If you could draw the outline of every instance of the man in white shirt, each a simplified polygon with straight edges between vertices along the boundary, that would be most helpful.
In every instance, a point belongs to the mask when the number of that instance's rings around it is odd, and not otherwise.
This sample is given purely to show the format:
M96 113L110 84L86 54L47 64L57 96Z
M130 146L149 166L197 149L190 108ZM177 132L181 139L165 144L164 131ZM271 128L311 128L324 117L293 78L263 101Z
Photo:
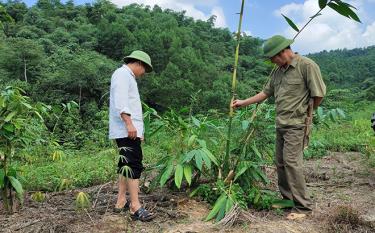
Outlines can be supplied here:
M144 73L153 71L151 60L148 54L138 50L133 52L128 56L124 58L125 64L114 72L111 79L109 118L109 138L115 140L119 150L120 158L118 164L118 172L119 176L118 187L119 188L117 202L114 211L121 212L130 209L131 215L133 219L144 221L149 221L156 216L141 206L138 195L139 187L139 180L143 167L142 161L143 157L142 153L141 142L143 138L144 129L143 120L142 107L137 85L136 78L140 78ZM126 191L127 187L130 195L130 203L126 198Z

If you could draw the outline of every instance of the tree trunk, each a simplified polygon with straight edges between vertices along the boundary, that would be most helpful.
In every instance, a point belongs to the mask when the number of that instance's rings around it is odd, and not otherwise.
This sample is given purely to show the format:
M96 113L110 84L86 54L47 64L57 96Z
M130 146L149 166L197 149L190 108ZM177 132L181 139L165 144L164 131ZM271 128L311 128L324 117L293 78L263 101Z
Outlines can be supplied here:
M24 77L26 84L28 82L27 77L27 67L26 60L24 57Z
M80 113L81 104L82 92L82 88L80 85L79 92L79 98L78 105L79 111Z

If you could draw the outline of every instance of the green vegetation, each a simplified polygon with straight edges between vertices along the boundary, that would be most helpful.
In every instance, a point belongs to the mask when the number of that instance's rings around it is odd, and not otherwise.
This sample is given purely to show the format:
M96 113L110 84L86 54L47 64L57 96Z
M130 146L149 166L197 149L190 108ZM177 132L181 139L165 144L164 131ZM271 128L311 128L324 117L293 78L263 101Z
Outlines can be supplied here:
M14 155L12 161L14 166L24 178L23 185L27 190L56 191L99 184L116 178L115 169L118 156L113 142L107 140L108 116L108 94L110 77L115 68L120 65L123 56L136 49L146 50L152 57L155 71L144 78L139 84L144 104L145 136L144 152L147 169L146 176L158 171L151 188L166 186L189 191L192 196L199 196L215 206L207 219L220 219L235 205L242 207L269 208L273 205L284 206L290 205L279 200L277 194L267 189L268 180L264 173L264 166L273 164L274 132L274 107L271 101L233 113L231 133L232 137L228 155L226 149L228 120L226 111L233 93L230 92L234 55L237 44L233 34L227 29L213 28L215 17L211 17L208 21L194 20L181 12L141 6L134 4L119 9L106 0L76 7L71 0L64 4L58 1L40 0L35 6L28 8L23 2L13 1L0 4L1 17L10 16L1 21L3 26L0 35L0 87L4 92L17 89L5 88L9 85L24 89L26 94L16 93L18 98L27 100L27 105L34 106L33 102L40 101L48 105L35 104L38 111L43 110L43 123L31 117L28 111L36 112L31 108L25 107L27 124L21 124L27 128L18 132L35 133L30 136L19 134L14 138L27 145L14 144L12 148ZM319 63L328 86L328 95L315 119L316 126L310 148L306 152L306 158L324 156L327 151L360 151L367 155L371 164L375 167L374 138L369 119L375 106L370 101L374 101L374 47L363 49L326 52L309 55ZM247 97L261 90L273 66L262 59L261 39L241 35L241 46L236 74L238 83L236 94L240 97ZM9 111L1 112L2 129L9 131ZM89 203L81 193L78 203ZM19 185L12 182L13 187L20 193ZM9 177L9 172L1 172L2 177ZM3 143L0 150L10 151ZM34 198L42 201L42 194ZM1 165L0 169L6 171L5 165ZM1 151L0 156L10 153ZM0 189L6 187L0 182Z

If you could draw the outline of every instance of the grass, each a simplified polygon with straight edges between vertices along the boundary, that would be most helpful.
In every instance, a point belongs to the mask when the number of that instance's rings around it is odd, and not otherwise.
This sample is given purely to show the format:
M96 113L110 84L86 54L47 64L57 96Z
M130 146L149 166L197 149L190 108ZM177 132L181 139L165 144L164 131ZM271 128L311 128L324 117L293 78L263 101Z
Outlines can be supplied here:
M116 174L118 157L116 149L112 148L106 148L102 149L94 148L90 150L86 149L79 151L78 150L66 152L66 155L60 160L53 161L52 159L41 158L31 163L23 164L18 164L18 168L22 171L22 174L26 182L22 185L28 190L51 191L62 189L70 189L80 187L86 187L104 183L118 178ZM159 152L154 146L148 145L143 145L144 161L144 166L154 164Z
M322 126L313 130L311 143L309 148L305 153L306 158L316 157L321 157L325 155L327 151L347 152L352 151L360 152L367 155L371 166L375 166L375 135L370 126L370 118L375 108L375 104L370 104L370 105L359 107L356 112L350 113L347 119L334 123L330 123L330 127L326 127Z

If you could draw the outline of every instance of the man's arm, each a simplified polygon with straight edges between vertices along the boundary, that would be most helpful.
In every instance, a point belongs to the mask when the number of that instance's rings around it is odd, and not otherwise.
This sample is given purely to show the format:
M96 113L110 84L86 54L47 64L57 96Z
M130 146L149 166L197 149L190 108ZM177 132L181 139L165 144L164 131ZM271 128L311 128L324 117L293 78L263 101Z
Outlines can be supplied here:
M135 127L132 122L130 115L129 115L125 113L121 113L121 117L123 121L124 121L127 128L128 133L128 137L132 139L136 139L137 135L137 131Z
M266 93L262 91L256 95L244 100L234 100L232 104L233 109L234 108L243 107L256 103L259 103L265 100L269 97Z
M137 131L132 122L130 115L129 96L128 97L129 89L129 77L127 76L121 76L121 73L117 73L118 77L115 77L114 82L113 94L114 96L114 106L116 110L125 124L128 132L128 137L134 140L137 136Z
M313 97L314 101L313 108L316 109L317 109L322 102L323 98L324 97Z

